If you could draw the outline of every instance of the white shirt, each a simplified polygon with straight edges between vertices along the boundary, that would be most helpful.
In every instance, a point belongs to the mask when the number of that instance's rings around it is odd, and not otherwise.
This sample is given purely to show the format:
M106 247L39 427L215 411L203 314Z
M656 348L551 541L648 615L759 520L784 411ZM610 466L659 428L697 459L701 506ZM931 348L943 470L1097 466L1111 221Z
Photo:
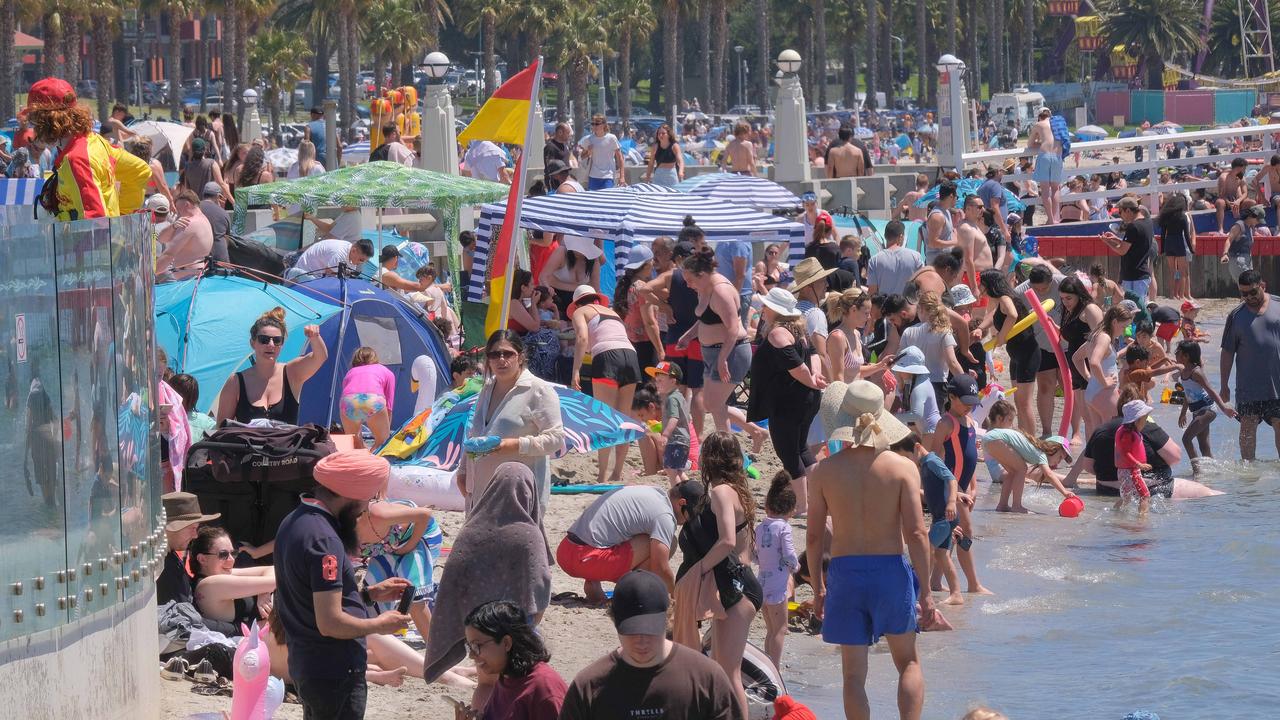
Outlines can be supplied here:
M296 179L301 177L300 166L298 162L294 162L289 168L287 172L287 179ZM325 172L325 167L318 162L313 162L310 170L307 176L310 177L320 175Z
M589 177L600 179L614 179L619 171L617 166L616 153L620 151L620 145L616 136L610 132L602 136L590 135L584 141L590 152L590 162Z
M436 397L438 372L435 363L429 355L423 354L416 358L411 367L411 379L418 384L414 413L415 417L424 412L432 406Z
M505 156L495 144L489 141L477 141L470 144L464 157L464 161L472 176L478 178L497 182L501 182L501 171L506 165Z
M362 216L359 210L344 212L336 218L326 237L332 239L343 240L353 244L361 238L362 226Z
M311 245L299 256L293 268L303 273L314 273L318 274L326 270L335 268L341 263L350 263L350 251L353 243L343 240L330 239L319 241Z
M397 141L389 144L388 149L388 160L411 168L415 164L416 155L411 149L401 142Z

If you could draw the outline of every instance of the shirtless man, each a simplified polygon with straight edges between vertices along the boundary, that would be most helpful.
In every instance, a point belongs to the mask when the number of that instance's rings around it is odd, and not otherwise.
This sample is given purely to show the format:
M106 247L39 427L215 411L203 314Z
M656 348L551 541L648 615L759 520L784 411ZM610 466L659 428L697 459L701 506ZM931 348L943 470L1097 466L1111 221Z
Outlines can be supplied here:
M1039 186L1040 198L1048 219L1048 224L1057 224L1060 220L1060 202L1059 198L1064 170L1061 155L1062 147L1054 137L1050 125L1051 109L1042 106L1038 113L1038 120L1030 129L1028 137L1028 150L1038 151L1032 178Z
M720 154L720 163L721 168L729 166L733 169L729 170L735 174L756 176L756 152L754 144L748 139L752 128L745 122L739 122L734 127L733 133L734 137Z
M925 292L935 292L941 298L949 288L960 282L963 252L958 249L937 256L929 263L915 273L907 283L903 293L913 301ZM957 352L971 361L977 363L970 349L972 340L968 323L964 317L952 308L946 308L957 344Z
M1272 235L1280 235L1280 154L1272 156L1268 165L1258 172L1255 178L1255 186L1258 202L1265 207L1269 205L1277 211L1277 231Z
M994 266L994 261L982 222L985 208L983 199L976 195L971 195L965 199L963 206L964 220L957 228L960 247L964 248L966 282L977 295L979 273Z
M860 177L865 174L864 156L861 150L856 146L852 144L853 130L847 127L841 127L838 136L841 143L830 149L827 155L827 178Z
M122 143L126 140L135 137L136 133L126 128L123 121L128 117L128 109L124 104L116 103L113 107L110 117L102 125L101 131L104 136L110 139L116 144Z
M823 621L823 641L840 645L844 680L843 694L845 719L864 719L872 717L865 690L869 649L883 632L899 675L898 700L900 718L919 719L924 702L924 680L915 645L918 600L920 624L931 625L938 619L928 585L917 578L929 578L929 542L922 509L920 476L916 464L886 448L908 436L909 429L884 409L882 389L862 379L852 383L832 382L823 393L821 414L833 439L844 448L811 470L808 508L810 528L822 528L831 520L831 561L823 573L824 532L812 532L807 537L808 570L813 584L815 614ZM904 541L911 561L909 566L902 557Z
M916 202L928 192L930 181L927 175L919 172L915 178L915 189L905 194L897 209L898 217L905 220L922 221L926 219L927 208L915 207Z
M926 224L926 261L930 261L939 254L958 246L959 242L956 237L951 213L957 201L957 190L954 182L944 182L939 186L938 201L928 213Z
M1247 186L1244 180L1244 175L1247 164L1246 159L1238 157L1232 160L1230 170L1218 177L1217 190L1218 196L1215 203L1218 233L1224 233L1225 210L1230 206L1233 216L1240 219L1240 204L1247 196Z

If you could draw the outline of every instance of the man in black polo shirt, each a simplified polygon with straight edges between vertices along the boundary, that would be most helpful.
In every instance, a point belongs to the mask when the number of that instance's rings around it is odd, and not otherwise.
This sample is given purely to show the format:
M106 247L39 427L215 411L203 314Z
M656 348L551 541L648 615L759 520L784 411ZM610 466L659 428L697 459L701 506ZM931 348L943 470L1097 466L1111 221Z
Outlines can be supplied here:
M1108 247L1121 256L1121 267L1120 272L1121 286L1124 291L1134 293L1144 304L1147 298L1151 280L1151 253L1153 245L1153 227L1150 219L1142 217L1140 204L1135 197L1123 197L1117 204L1118 215L1123 225L1123 240L1110 231L1101 234L1101 238Z
M304 720L359 720L364 717L367 692L365 677L367 658L364 637L373 634L391 634L407 627L410 616L392 610L370 618L369 604L397 600L409 583L401 578L393 578L360 591L349 555L357 550L356 523L371 499L384 489L390 472L387 461L362 450L340 452L325 457L315 467L314 476L319 485L314 496L304 496L302 502L279 526L274 553L277 584L275 605L284 627L289 654L288 665L302 704Z

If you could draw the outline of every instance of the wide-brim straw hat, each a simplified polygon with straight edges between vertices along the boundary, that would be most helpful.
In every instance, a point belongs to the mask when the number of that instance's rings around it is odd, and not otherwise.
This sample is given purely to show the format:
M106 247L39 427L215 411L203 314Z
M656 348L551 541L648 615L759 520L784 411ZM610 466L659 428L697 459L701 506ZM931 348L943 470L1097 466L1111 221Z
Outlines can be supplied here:
M869 447L883 451L909 434L910 429L884 408L884 393L881 388L865 380L857 380L851 383L834 381L823 391L820 412L824 427L831 440L848 443L854 447Z
M790 290L794 294L804 287L826 277L834 272L834 269L823 269L817 258L810 257L802 260L792 268L793 280Z

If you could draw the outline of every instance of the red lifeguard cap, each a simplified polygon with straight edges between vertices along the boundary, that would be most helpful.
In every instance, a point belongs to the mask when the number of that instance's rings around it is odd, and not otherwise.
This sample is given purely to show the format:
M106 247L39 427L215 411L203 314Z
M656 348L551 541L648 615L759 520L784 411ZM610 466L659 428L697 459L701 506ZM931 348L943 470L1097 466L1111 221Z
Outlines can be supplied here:
M69 109L76 104L77 97L73 87L66 81L58 78L48 77L38 81L29 89L27 111L36 110L52 110Z

